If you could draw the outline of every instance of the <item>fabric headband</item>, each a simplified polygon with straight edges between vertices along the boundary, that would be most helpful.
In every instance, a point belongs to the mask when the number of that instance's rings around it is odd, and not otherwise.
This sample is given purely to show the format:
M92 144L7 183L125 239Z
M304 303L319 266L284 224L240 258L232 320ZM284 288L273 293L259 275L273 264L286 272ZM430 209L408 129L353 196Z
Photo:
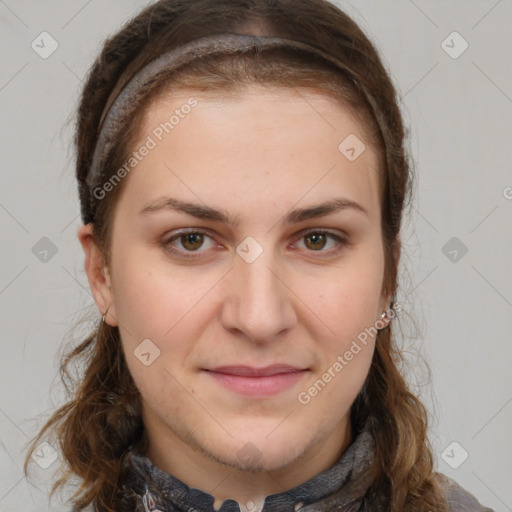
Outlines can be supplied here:
M381 117L379 108L360 80L358 75L345 64L334 57L314 47L302 42L284 38L222 33L195 39L183 45L163 54L149 63L131 78L119 94L115 97L117 87L113 90L114 98L109 97L102 115L98 129L99 133L87 179L87 184L91 191L100 184L102 171L107 163L109 155L116 144L119 134L125 127L130 115L144 97L159 75L176 69L194 60L205 56L227 54L232 54L240 52L259 52L266 49L282 47L300 50L316 55L338 67L354 84L364 95L372 109L387 147L387 141L385 125Z

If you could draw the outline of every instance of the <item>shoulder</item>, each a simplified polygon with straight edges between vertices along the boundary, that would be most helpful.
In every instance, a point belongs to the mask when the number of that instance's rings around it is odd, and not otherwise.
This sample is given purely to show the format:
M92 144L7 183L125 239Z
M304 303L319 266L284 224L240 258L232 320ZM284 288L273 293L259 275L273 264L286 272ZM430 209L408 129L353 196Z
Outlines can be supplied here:
M448 512L494 512L493 510L482 505L478 501L475 497L450 478L437 472L436 476L439 484L443 490L448 504Z

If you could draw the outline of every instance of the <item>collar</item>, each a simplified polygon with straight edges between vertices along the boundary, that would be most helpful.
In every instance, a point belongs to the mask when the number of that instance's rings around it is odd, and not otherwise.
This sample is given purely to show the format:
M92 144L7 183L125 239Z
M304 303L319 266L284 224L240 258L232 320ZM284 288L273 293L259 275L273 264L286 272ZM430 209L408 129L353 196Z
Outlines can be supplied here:
M287 491L266 496L261 512L295 512L301 509L312 512L319 509L315 506L322 502L322 511L329 507L329 503L338 510L345 510L344 506L362 500L369 485L367 471L373 460L374 450L374 440L366 424L337 462L330 468L307 481ZM124 485L126 496L136 500L135 512L214 512L214 496L204 491L191 487L154 465L150 459L134 449L127 451L124 461ZM223 502L218 512L240 512L240 508L236 500L228 499Z

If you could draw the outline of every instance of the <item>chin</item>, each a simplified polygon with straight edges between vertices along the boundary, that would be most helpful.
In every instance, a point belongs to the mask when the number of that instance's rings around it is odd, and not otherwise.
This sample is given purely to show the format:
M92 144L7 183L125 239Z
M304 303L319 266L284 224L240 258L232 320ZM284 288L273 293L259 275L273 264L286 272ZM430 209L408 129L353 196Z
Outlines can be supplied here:
M210 453L219 462L235 469L246 472L258 472L275 471L284 468L292 463L303 454L306 447L301 443L304 443L304 438L300 436L296 437L290 434L286 435L277 436L273 439L265 438L266 434L260 434L260 435L248 436L236 443L228 443L229 446L216 445ZM224 448L221 453L218 448Z

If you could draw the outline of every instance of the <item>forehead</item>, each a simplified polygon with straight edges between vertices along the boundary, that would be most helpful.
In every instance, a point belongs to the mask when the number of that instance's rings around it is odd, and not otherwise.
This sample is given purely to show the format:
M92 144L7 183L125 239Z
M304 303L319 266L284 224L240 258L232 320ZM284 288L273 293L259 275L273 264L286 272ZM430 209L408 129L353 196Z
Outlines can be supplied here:
M290 206L299 201L307 202L342 194L361 203L377 218L379 214L378 156L367 137L364 127L349 109L327 95L303 89L265 88L255 86L226 95L179 91L161 97L147 108L138 138L131 150L137 153L144 145L152 147L130 172L125 196L131 201L146 202L164 194L198 199L212 205L231 204L239 208L261 204Z

